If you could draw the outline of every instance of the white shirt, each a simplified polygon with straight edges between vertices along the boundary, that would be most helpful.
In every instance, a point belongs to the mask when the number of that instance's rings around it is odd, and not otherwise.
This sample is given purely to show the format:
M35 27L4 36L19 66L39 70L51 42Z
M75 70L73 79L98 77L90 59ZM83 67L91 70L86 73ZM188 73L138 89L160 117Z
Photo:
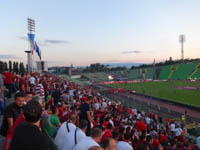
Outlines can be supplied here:
M150 124L151 120L149 117L147 117L145 118L146 124Z
M64 137L63 143L60 150L73 150L75 146L75 131L77 130L76 135L76 139L77 143L76 144L78 144L82 139L86 137L85 133L79 128L75 129L74 131L72 131Z
M94 141L91 137L87 137L87 136L79 142L75 147L73 150L87 150L91 147L94 146L99 146L99 144Z
M122 141L119 141L117 144L117 150L133 150L132 146L126 142Z
M58 149L60 149L60 145L61 147L65 136L69 133L67 129L66 122L64 122L58 130L57 134L54 140L55 144L57 145ZM68 125L70 132L75 130L76 126L72 123L68 123Z
M175 124L173 122L170 126L170 131L174 131L175 129Z
M180 128L175 128L175 131L174 129L176 136L180 136L182 132L182 129Z
M140 119L141 118L141 114L139 112L137 115L137 119Z
M94 106L96 110L99 110L100 106L100 104L99 103L95 103Z
M34 77L30 77L29 80L30 84L35 84L35 78Z

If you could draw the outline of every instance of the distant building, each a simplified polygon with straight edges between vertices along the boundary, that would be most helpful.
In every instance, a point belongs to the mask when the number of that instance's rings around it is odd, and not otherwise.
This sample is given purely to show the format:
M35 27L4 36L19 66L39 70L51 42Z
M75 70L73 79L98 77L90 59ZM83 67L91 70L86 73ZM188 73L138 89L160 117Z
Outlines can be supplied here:
M36 70L37 72L41 72L46 71L47 73L48 69L48 66L47 61L36 61Z

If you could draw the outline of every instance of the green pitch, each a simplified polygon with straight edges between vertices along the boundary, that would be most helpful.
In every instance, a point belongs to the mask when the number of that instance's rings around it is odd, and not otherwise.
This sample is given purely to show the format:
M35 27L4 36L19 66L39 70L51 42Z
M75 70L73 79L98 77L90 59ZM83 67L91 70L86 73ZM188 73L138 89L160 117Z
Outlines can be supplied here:
M129 90L134 90L138 93L139 93L160 98L163 98L168 100L177 102L190 105L196 106L200 107L200 89L198 90L194 90L178 89L173 87L195 87L199 86L200 88L200 82L191 82L175 81L171 81L163 82L165 81L161 81L157 82L147 82L133 83L113 84L108 86L120 88L125 88Z

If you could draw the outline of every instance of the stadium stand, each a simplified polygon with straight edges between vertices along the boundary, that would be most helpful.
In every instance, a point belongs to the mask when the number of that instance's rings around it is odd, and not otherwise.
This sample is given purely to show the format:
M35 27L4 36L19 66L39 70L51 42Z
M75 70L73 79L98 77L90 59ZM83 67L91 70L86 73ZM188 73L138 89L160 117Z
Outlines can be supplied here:
M129 75L129 80L132 80L143 79L141 72L140 74L140 69L132 69L134 70L130 70Z
M196 79L194 78L199 79L200 79L200 64L199 62L197 66L196 64L196 67L190 76L190 78Z
M88 79L93 81L96 82L101 82L109 80L108 79L108 77L106 73L104 72L99 72L95 73L86 73L82 75L87 78L88 78Z
M177 67L175 71L174 69L172 76L171 75L170 79L175 80L179 80L188 79L189 77L189 76L195 68L197 66L198 62L192 62L190 63L184 64L184 63L179 65L178 68Z
M162 67L160 74L159 80L160 78L160 80L164 80L168 79L168 77L171 71L171 69L170 71L171 65L167 66Z
M128 78L128 71L126 70L122 70L118 71L112 71L106 74L114 76L114 79L117 80L127 80Z
M155 68L151 67L153 68L147 68L146 77L146 79L153 79L154 77L155 72Z

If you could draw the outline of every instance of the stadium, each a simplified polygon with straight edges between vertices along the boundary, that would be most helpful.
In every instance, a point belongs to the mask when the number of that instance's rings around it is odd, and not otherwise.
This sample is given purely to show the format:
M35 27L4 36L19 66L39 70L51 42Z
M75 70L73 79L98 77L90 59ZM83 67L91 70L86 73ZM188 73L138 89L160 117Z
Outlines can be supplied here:
M20 2L10 2L4 1L0 7L2 11L0 15L4 23L1 24L0 65L0 150L200 150L200 69L199 20L198 15L200 2L183 0L181 4L177 2L136 0L128 1L103 0L99 1L90 0L66 1L37 1L31 2L23 0Z

